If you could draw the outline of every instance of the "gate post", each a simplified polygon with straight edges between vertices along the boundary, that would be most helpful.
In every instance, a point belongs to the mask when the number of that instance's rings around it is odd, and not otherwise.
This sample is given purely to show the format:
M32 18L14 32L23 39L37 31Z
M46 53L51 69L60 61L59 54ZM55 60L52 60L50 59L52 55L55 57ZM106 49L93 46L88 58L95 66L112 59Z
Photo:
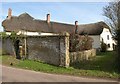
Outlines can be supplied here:
M67 33L64 33L62 39L60 36L60 66L69 67L70 62L69 53L69 33L65 32Z

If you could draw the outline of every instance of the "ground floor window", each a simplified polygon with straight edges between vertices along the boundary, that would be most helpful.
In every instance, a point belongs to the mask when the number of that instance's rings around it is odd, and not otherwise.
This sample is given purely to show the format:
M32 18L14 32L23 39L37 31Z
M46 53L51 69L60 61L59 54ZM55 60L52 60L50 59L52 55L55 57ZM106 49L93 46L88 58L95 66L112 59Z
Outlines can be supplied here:
M110 48L110 44L108 44L108 48Z

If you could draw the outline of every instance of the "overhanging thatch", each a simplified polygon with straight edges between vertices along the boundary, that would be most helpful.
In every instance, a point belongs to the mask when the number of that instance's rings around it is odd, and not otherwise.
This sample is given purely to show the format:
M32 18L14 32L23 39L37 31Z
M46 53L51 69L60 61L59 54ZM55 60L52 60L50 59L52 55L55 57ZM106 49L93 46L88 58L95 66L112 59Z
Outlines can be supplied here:
M75 32L75 25L69 24L60 23L56 22L52 22L48 23L44 20L39 20L35 19L28 14L26 13L24 13L18 16L12 16L11 19L6 19L2 22L2 26L3 26L5 31L13 31L17 32L21 30L31 31L36 32L42 32L57 33L66 32L70 33L70 34ZM109 27L103 22L98 22L96 23L90 24L80 25L78 26L77 33L81 35L81 34L96 35L100 35L103 30L104 27Z

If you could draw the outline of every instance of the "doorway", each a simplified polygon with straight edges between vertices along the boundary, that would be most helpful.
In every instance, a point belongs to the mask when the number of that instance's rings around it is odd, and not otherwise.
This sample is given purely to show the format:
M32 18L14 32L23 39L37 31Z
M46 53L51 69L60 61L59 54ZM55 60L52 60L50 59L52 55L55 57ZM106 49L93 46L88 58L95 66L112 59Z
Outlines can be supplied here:
M21 59L20 52L20 47L19 49L20 44L20 40L16 40L14 44L15 51L16 57L16 59Z

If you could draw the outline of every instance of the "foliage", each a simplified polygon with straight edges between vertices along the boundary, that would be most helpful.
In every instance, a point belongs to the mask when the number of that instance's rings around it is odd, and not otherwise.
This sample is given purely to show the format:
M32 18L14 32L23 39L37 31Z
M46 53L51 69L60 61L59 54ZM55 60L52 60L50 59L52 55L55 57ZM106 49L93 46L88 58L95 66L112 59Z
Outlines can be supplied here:
M7 38L9 36L5 33L7 32L0 32L0 37L3 39Z
M117 66L119 73L120 71L120 1L118 0L113 1L115 2L110 2L108 5L103 8L103 15L107 17L107 22L111 29L114 37L117 41L117 49L116 64L116 68Z
M120 29L119 24L120 26L119 22L120 24L120 1L118 0L113 1L115 2L110 2L109 5L105 6L103 9L103 14L106 18L106 22L109 26L111 29L114 36L118 35L117 34L117 30Z
M7 39L5 38L9 37L13 40L17 39L17 34L15 32L11 32L11 34L9 35L6 34L6 32L0 32L0 37L1 35L2 39Z
M82 35L72 34L74 35L70 35L70 52L74 52L79 51L88 50L92 48L92 44L93 40L90 36L89 38L88 35L80 36Z
M16 41L18 36L17 35L15 32L11 32L10 38L11 38L14 43Z
M107 46L102 40L101 45L101 52L106 52L107 48Z

